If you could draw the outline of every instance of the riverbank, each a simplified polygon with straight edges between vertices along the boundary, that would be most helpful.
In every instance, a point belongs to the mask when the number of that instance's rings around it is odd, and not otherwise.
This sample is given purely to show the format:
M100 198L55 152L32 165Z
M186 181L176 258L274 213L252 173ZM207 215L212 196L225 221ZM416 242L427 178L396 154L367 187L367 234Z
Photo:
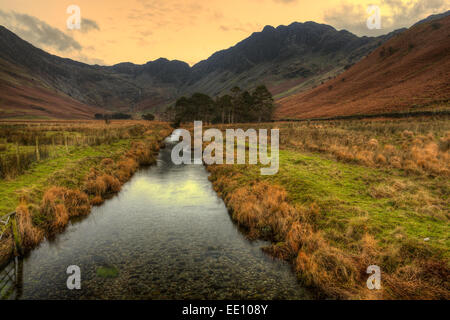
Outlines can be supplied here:
M3 291L6 297L17 299L62 300L106 300L117 299L134 300L185 299L208 300L303 300L311 298L309 292L297 282L290 266L283 261L273 259L259 249L269 243L261 241L248 241L231 220L224 202L217 195L208 179L209 174L202 165L174 165L170 153L178 139L176 130L164 141L165 147L159 151L156 165L143 168L137 171L116 196L93 208L88 216L73 220L61 235L44 242L37 248L8 266L8 270L17 270L16 275L0 285L10 288ZM67 265L78 265L82 275L82 290L67 290Z
M62 231L72 217L87 215L92 205L98 205L111 195L118 192L123 184L128 181L139 166L153 164L161 141L172 131L166 123L139 121L116 121L106 124L102 121L47 121L40 123L35 122L5 123L0 125L2 141L2 172L4 176L0 183L0 195L3 199L0 208L0 216L16 210L16 218L3 228L4 233L0 245L0 262L5 262L13 254L21 254L35 247L46 237L50 237Z
M215 190L224 200L231 213L232 219L247 231L248 237L270 240L272 244L265 251L292 264L301 283L316 290L318 296L345 299L449 299L449 204L448 199L449 179L448 119L420 119L413 122L399 120L357 121L342 121L234 125L241 128L280 128L280 169L277 175L261 177L259 165L213 165L208 167ZM379 265L382 273L382 290L369 290L365 284L369 276L366 272L368 265Z

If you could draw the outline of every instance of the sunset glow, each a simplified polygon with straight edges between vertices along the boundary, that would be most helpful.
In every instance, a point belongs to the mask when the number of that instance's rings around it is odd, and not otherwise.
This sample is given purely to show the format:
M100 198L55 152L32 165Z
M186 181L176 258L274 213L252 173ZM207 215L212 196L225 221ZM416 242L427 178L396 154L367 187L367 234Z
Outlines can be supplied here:
M140 64L162 57L184 61L192 65L208 57L215 52L232 46L267 25L287 25L293 22L313 21L332 25L338 29L345 28L360 35L383 34L400 27L408 27L412 23L430 14L441 11L450 4L448 0L436 1L364 1L319 0L313 1L291 0L231 0L227 1L171 0L160 1L152 0L134 0L124 1L108 0L90 1L86 0L68 1L41 0L43 1L21 0L14 1L0 0L0 23L26 40L51 53L92 64L105 64L109 65L127 61ZM58 30L68 36L66 40L73 40L72 45L63 50L50 41L34 39L27 17L22 16L13 18L14 14L31 16L41 21L41 27L46 25L57 30L52 30L53 36ZM367 17L366 8L368 4L380 5L383 17L383 28L374 32L364 28ZM67 7L73 4L80 6L82 19L87 19L80 30L71 31L66 28L66 21L69 16L66 12Z

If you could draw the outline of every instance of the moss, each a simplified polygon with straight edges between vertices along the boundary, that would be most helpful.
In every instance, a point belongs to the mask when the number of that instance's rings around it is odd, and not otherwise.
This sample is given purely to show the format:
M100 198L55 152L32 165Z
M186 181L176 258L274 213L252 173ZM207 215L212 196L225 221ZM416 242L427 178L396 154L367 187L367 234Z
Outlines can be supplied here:
M119 274L119 273L118 269L113 266L100 266L102 267L98 267L96 271L97 276L104 278L116 278Z

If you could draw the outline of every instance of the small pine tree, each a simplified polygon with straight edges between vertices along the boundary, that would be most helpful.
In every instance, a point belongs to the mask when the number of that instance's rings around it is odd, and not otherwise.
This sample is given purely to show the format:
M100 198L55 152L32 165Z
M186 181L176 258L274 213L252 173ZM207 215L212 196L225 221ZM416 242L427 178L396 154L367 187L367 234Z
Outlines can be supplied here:
M149 113L142 115L142 119L150 121L152 121L156 118L155 117L153 114Z

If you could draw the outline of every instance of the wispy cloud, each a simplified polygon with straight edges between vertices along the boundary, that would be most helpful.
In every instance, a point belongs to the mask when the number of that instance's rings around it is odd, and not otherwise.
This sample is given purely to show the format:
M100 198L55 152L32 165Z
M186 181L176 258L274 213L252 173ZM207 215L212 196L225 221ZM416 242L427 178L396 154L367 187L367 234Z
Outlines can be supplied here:
M81 54L73 57L74 60L86 63L87 64L93 65L97 64L98 65L108 65L101 59L96 58L85 56L87 55Z
M100 29L100 28L96 21L90 19L84 18L82 18L81 21L81 26L80 31L84 33L91 32L89 31L95 30L99 31Z
M45 22L35 17L25 14L18 13L13 11L8 13L0 10L0 23L22 38L39 47L49 47L61 52L66 52L75 50L80 51L83 47L74 38L58 29L51 26Z
M289 3L295 3L298 1L296 0L273 0L276 2L288 4Z
M324 15L325 22L339 29L345 29L360 35L377 35L384 34L393 30L409 26L429 15L447 10L448 2L445 0L414 0L406 2L399 0L380 0L379 5L381 9L382 29L378 30L369 30L366 25L366 21L368 17L366 5L346 2L342 2L340 6L326 11Z

